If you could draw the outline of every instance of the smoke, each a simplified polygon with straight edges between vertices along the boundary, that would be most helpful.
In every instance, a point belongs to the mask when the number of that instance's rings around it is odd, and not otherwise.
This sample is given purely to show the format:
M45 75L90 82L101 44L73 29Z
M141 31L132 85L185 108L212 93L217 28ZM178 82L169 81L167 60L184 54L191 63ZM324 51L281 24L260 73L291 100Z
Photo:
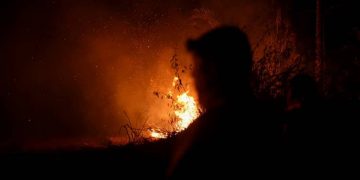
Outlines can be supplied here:
M1 78L2 116L1 124L7 130L2 132L1 137L7 144L23 146L31 142L52 141L56 139L105 139L112 136L121 136L120 127L128 122L127 115L134 126L140 126L146 122L150 124L162 124L167 115L167 103L153 95L154 91L166 92L171 88L174 72L170 65L170 58L176 54L182 65L189 66L191 61L183 46L188 38L195 37L217 25L224 24L238 24L247 31L252 43L257 42L259 35L265 32L263 24L268 23L268 17L273 11L273 4L267 1L258 1L244 0L235 2L228 0L222 1L190 0L186 1L178 0L173 1L153 0L123 1L109 0L105 1L14 1L6 4L6 10L2 12L4 16L0 46L1 70L4 74ZM183 75L191 90L190 94L197 95L192 85L191 72L187 71Z

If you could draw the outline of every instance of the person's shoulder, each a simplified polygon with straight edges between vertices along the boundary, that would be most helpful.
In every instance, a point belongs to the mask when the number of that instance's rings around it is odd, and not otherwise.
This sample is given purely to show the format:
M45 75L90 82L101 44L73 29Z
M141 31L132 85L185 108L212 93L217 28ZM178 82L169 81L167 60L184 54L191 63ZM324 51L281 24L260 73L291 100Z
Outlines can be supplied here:
M216 110L217 111L208 111L203 114L200 116L189 125L189 127L184 130L177 135L178 137L179 135L178 139L183 139L196 138L201 136L205 136L209 134L214 133L215 129L219 127L222 122L220 122L224 119L220 119L222 114L220 111Z

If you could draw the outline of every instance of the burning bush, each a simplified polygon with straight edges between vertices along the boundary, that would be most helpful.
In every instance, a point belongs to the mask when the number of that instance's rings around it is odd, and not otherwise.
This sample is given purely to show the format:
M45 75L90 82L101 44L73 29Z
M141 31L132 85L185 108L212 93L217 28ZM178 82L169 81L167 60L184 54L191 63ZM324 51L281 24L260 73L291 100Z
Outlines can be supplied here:
M140 128L135 128L132 124L130 119L124 111L124 113L129 122L122 127L125 130L128 137L128 141L135 144L142 143L148 141L167 138L173 136L178 133L184 130L195 120L199 117L201 113L201 109L198 104L194 97L195 96L190 95L190 90L189 85L183 82L182 75L187 72L192 70L191 64L189 67L180 65L178 57L175 53L170 60L171 67L174 71L174 76L171 88L168 92L164 92L154 91L153 94L160 100L168 101L168 105L170 109L170 112L168 112L168 124L170 128L159 127L155 125L150 125L145 121L144 125Z

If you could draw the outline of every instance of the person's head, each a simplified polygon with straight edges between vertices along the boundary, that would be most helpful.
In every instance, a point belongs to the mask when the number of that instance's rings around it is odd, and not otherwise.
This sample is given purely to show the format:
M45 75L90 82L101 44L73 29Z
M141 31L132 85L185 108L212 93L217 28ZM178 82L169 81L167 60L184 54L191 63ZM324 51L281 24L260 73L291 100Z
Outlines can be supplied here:
M223 26L212 30L206 33L197 39L188 41L187 46L188 50L192 53L195 61L195 68L194 75L196 83L196 87L199 94L199 99L202 106L206 109L217 104L227 103L231 103L239 100L243 97L250 96L250 82L249 82L252 66L252 54L250 45L246 34L236 26Z
M288 88L287 96L287 100L288 106L293 106L295 105L299 107L297 108L302 108L309 105L313 104L317 101L318 101L319 96L317 87L317 83L315 81L311 76L302 74L296 76L290 80Z

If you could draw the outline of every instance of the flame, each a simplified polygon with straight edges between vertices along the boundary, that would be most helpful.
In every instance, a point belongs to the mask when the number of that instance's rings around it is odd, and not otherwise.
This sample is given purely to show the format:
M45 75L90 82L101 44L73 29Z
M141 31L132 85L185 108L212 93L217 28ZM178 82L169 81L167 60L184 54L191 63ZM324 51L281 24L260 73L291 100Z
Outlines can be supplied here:
M163 139L167 137L168 136L164 133L153 130L150 130L150 135L152 138L159 139Z
M177 102L176 102L179 106L180 108L175 111L175 115L179 118L179 122L178 120L177 125L180 131L184 130L185 129L200 115L199 111L197 107L196 100L195 102L194 97L188 95L188 92L185 92L178 96L177 97Z
M177 82L179 81L179 78L175 76L172 83L172 86L175 87Z
M200 113L199 109L195 100L194 97L189 95L189 90L185 91L187 92L182 93L176 97L174 114L175 114L177 121L174 128L174 132L177 133L184 130L195 120L199 117ZM159 139L167 138L168 134L165 132L159 131L152 129L150 129L150 135L152 138ZM179 77L175 76L172 83L174 89L179 81ZM169 93L170 96L173 96L173 91L170 90Z

